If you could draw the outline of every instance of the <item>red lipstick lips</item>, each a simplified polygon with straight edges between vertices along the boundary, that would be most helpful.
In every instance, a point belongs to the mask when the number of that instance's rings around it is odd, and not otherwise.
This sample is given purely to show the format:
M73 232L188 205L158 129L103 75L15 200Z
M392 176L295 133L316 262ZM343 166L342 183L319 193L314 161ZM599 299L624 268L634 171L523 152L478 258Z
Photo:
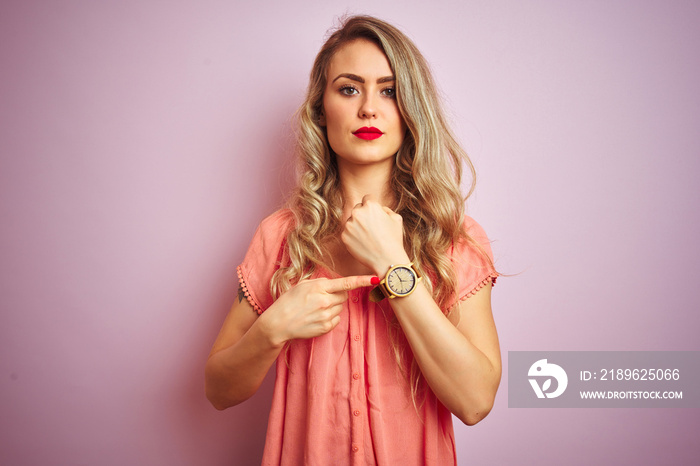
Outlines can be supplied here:
M352 133L357 137L366 140L373 140L378 138L382 136L383 132L377 128L373 127L361 127Z

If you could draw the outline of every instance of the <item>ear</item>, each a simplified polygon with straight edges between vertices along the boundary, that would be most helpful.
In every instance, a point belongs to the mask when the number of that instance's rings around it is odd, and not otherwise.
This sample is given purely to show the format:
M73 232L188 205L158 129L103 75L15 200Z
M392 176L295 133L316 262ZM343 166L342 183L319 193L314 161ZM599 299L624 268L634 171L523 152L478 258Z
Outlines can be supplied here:
M327 125L326 120L326 118L323 110L321 110L318 120L318 122L319 126L324 127Z

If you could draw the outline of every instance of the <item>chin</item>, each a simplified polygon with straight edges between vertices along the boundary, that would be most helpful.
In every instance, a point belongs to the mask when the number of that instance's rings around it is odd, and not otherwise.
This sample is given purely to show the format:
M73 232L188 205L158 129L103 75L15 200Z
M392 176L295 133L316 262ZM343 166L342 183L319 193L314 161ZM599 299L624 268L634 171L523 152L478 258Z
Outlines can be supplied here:
M356 165L375 165L392 162L393 164L393 155L388 157L384 156L368 156L346 157L338 156L338 162Z

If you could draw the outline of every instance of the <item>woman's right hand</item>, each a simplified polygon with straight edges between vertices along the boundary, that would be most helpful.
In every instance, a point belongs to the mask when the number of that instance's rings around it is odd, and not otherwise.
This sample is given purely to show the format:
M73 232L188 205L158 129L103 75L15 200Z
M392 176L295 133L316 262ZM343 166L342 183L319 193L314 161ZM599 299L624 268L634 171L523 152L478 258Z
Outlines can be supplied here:
M265 321L265 327L273 344L281 346L287 341L294 339L308 339L328 333L339 324L343 304L348 298L348 291L367 286L372 286L372 275L344 277L329 280L324 278L308 280L303 280L283 294L259 318Z

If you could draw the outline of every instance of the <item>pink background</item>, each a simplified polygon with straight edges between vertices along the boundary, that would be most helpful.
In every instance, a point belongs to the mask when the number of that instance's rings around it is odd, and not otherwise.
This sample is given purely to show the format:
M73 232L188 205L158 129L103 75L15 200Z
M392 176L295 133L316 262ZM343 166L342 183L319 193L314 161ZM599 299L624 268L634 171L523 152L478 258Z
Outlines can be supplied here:
M207 404L203 391L203 365L214 337L237 291L235 270L258 222L280 204L289 185L290 116L301 101L311 63L327 29L342 12L376 14L398 25L415 40L434 68L457 132L478 168L479 184L468 210L490 233L500 271L518 275L501 279L493 294L504 359L512 350L699 350L700 250L699 246L700 104L700 3L689 1L550 1L354 2L274 2L175 1L3 1L0 7L0 269L0 465L196 465L257 464L260 458L271 391L270 378L254 399L220 414ZM506 372L492 414L475 428L455 425L460 464L699 464L699 410L615 409L508 409Z

